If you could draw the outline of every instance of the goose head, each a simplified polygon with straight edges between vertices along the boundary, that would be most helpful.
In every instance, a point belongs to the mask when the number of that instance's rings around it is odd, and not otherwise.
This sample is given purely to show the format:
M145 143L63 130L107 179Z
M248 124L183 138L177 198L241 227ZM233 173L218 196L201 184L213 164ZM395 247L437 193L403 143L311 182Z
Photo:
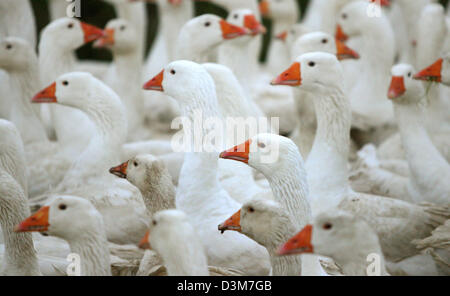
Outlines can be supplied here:
M136 31L130 23L125 20L121 19L116 19L108 22L103 32L103 36L94 42L94 47L104 47L109 49L118 54L126 54L134 52L137 48L138 38Z
M0 68L1 68L9 72L18 71L24 71L33 67L37 62L37 57L33 49L27 41L23 39L15 37L8 37L0 41Z
M265 34L267 30L257 19L253 12L249 9L238 9L230 12L227 18L228 22L236 26L243 27L249 30L251 36L255 36L261 34ZM243 37L239 39L244 39Z
M302 159L299 151L295 143L291 140L285 137L273 134L265 133L261 133L251 138L245 142L230 149L221 152L220 158L238 161L245 163L259 171L268 178L277 172L283 172L287 168L292 167L292 165Z
M356 218L348 213L340 211L334 211L332 212L322 213L316 216L312 224L308 224L298 233L281 246L278 251L278 255L284 255L308 253L313 253L333 258L339 262L348 259L361 252L372 252L366 246L373 244L379 246L378 237L365 221Z
M437 82L445 84L450 86L450 53L446 53L443 57L439 59L431 65L415 74L413 79L428 81Z
M125 162L117 166L110 169L109 172L115 175L120 178L125 178L131 183L137 187L141 190L149 189L150 184L151 180L156 178L162 174L162 172L166 170L166 168L163 161L156 157L152 155L148 154L144 154L136 156Z
M144 85L144 89L148 90L161 91L175 99L179 103L182 105L187 104L185 105L191 104L193 99L191 95L196 92L207 92L212 94L215 93L215 86L212 78L203 66L194 62L183 60L175 61L166 66L159 74L150 80Z
M421 81L415 80L413 76L415 71L411 65L405 64L394 65L391 71L392 77L391 82L388 93L388 98L392 100L395 104L404 104L417 103L422 100L425 96L425 91Z
M49 40L53 46L58 46L61 50L68 51L74 50L86 43L93 41L101 37L103 33L101 29L78 20L74 18L60 18L47 25L42 32L41 43L46 44Z
M291 49L292 55L296 57L306 53L313 52L324 52L336 55L339 60L350 59L358 59L359 57L358 53L349 47L343 42L326 33L322 32L314 32L305 34L296 40Z
M266 246L270 245L279 233L283 234L288 225L292 223L284 208L276 202L271 200L258 199L254 199L245 203L240 210L218 226L218 230L222 232L229 230L237 231L242 233L254 240L260 244Z
M297 1L293 0L264 0L259 3L259 8L261 15L265 17L270 18L276 21L281 21L295 23L298 18L299 9L297 5Z
M187 45L192 52L200 52L202 53L216 47L226 40L228 40L247 35L250 33L248 29L236 26L227 22L216 15L209 14L205 14L192 19L185 24L180 31L177 42L178 52L179 55L183 55L183 51Z
M272 85L284 85L301 87L303 89L307 91L320 93L328 90L330 87L341 88L343 81L343 77L342 68L336 56L335 55L323 52L313 52L304 54L298 57L292 66L272 81Z
M71 240L82 237L88 230L103 227L103 219L101 215L89 201L83 198L72 196L58 196L53 198L51 202L44 206L35 213L23 221L15 227L15 232L44 232L50 235L58 237L67 240Z

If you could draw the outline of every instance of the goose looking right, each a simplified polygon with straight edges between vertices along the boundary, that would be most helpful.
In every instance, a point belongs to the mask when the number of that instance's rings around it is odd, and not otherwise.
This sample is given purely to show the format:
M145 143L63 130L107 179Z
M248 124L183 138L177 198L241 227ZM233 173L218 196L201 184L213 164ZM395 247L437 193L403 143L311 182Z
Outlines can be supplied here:
M222 187L218 179L218 152L186 152L180 174L177 191L176 202L177 209L181 210L187 214L190 222L197 231L200 238L204 244L210 265L236 269L247 275L268 275L270 268L269 259L266 249L239 233L227 233L221 236L217 229L217 225L223 221L240 208L240 204L233 200ZM189 119L193 123L201 110L203 120L220 118L214 82L203 66L190 61L175 61L166 66L160 74L148 82L144 87L149 89L162 91L176 100L180 106L181 114ZM192 124L187 135L183 141L190 141L197 131ZM202 123L202 128L198 132L202 135L206 135L212 130ZM190 151L194 151L193 146L189 145Z
M277 256L276 252L279 246L292 236L297 230L290 217L286 212L284 208L274 201L266 200L254 199L245 203L240 210L228 219L218 226L219 231L231 230L240 232L251 238L260 244L266 247L270 255L273 276L297 276L301 275L301 271L302 264L299 256L283 257Z
M389 275L386 270L384 258L377 235L365 221L357 218L345 212L337 211L338 212L323 213L314 218L313 223L306 226L297 234L290 239L278 249L278 254L285 255L309 253L313 253L330 257L341 267L345 275L350 276L364 276L369 275L384 276Z
M363 136L370 127L375 127L377 130L368 134L369 140L377 142L383 139L390 130L393 123L393 113L392 104L385 100L385 91L388 87L389 83L389 71L394 61L395 53L395 48L394 35L389 21L383 13L378 17L369 17L367 13L368 6L373 4L360 1L346 5L340 12L338 22L342 29L350 38L349 42L354 38L359 39L357 44L349 43L351 47L358 52L361 58L354 63L344 66L346 83L349 90L349 96L353 113L352 116L352 125L363 132ZM386 42L381 43L377 40L383 40Z
M76 195L88 199L97 208L104 218L108 240L117 244L136 243L146 231L149 218L141 194L138 189L124 180L116 178L107 172L110 168L120 162L121 146L125 140L127 127L124 107L117 95L114 91L89 73L73 72L62 75L51 85L33 97L33 103L55 103L82 110L94 124L93 135L89 144L82 152L65 175L63 180L57 187L52 189L51 193ZM47 194L33 199L33 203L39 205L52 198L52 194ZM117 216L119 210L121 215Z
M397 261L417 254L417 250L410 242L414 239L428 236L431 231L442 223L450 213L446 207L437 207L429 205L420 206L399 200L354 192L349 186L348 177L348 158L351 118L350 103L344 92L342 68L335 55L317 52L305 54L299 57L290 69L274 79L273 83L282 84L300 87L313 94L318 126L312 150L306 162L310 192L310 199L313 215L335 208L348 211L356 216L361 217L372 226L379 236L383 252L388 260Z
M60 75L75 70L76 65L75 50L85 44L101 37L103 33L101 29L95 27L79 21L73 18L62 18L54 21L45 27L41 34L41 39L39 43L39 62L41 75L42 85L48 85ZM67 154L71 156L77 156L87 145L92 136L92 124L85 114L78 110L63 106L49 106L52 125L55 130L57 139L61 144ZM76 122L77 124L76 129L72 124Z

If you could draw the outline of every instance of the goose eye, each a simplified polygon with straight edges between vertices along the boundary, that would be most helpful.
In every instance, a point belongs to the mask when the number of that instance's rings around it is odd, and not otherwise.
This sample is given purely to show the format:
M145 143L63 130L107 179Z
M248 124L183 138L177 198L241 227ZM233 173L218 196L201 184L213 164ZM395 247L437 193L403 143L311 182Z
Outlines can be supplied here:
M263 148L267 147L266 146L264 143L260 142L258 143L258 147Z
M67 86L69 85L69 82L68 81L64 81L63 80L62 85Z
M208 27L212 24L210 22L206 22L204 25L206 27Z
M412 75L412 73L410 71L408 74L408 77L411 77Z
M234 14L233 18L234 16L234 19L238 19L239 15L238 17L238 14Z
M121 32L122 31L125 30L126 27L123 25L121 26L120 27Z
M341 15L342 19L347 19L347 17L348 17L346 13L344 13Z
M71 23L66 26L70 29L73 28L74 24L73 26L73 23Z
M65 210L67 207L65 204L61 204L57 207L61 210Z
M322 228L326 230L330 230L332 228L332 224L330 223L325 223Z
M153 220L152 223L155 227L157 225L157 221L155 220Z
M296 31L295 33L295 30L291 30L291 34L295 35Z
M135 161L134 160L133 164L136 168L138 165L139 164Z
M315 62L312 61L307 64L311 67L314 67L315 66Z
M248 210L248 212L253 213L255 211L253 207L249 207Z
M171 70L170 72L173 76L174 74L175 76L176 72L175 70Z
M7 44L6 47L7 51L8 50L12 49L13 46L11 44Z
M322 42L324 44L325 44L329 41L327 39L323 39Z

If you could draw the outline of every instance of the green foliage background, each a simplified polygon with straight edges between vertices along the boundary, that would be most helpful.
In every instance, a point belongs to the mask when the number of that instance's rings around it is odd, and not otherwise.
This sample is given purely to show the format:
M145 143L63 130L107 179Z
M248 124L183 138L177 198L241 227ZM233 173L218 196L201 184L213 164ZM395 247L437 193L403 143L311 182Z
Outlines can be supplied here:
M108 21L116 17L114 9L110 4L101 0L81 0L82 14L81 20L99 27L103 28ZM32 5L36 16L37 25L39 32L49 21L48 0L31 0ZM148 24L147 48L150 48L155 37L158 24L158 19L157 6L153 4L147 4ZM78 50L77 54L80 59L112 60L110 52L106 50L92 49L92 45L88 44ZM213 13L221 16L226 17L227 12L219 7L209 3L200 1L195 3L195 10L197 15L208 13ZM264 19L264 24L268 29L268 33L264 38L264 45L260 60L264 60L271 35L271 27L270 20ZM301 11L305 11L310 0L297 0ZM443 5L447 5L448 0L439 0Z

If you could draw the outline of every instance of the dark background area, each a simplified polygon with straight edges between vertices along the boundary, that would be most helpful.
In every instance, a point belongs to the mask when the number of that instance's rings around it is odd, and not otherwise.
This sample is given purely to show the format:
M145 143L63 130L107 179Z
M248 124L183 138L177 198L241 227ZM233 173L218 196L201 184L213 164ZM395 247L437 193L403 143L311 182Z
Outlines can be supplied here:
M97 26L103 28L109 20L116 18L115 10L110 4L101 0L81 0L81 7L82 11L80 20ZM158 9L156 4L146 4L148 19L147 50L150 48L157 32L158 20ZM48 0L32 0L31 2L35 13L38 31L39 31L49 23ZM77 50L77 56L81 59L111 60L111 55L108 50L100 49L93 49L91 43ZM195 3L195 10L197 16L205 13L211 13L226 17L227 13L224 9L209 3L200 1ZM264 18L263 22L269 32L264 36L264 45L260 60L264 60L269 42L272 35L270 20ZM297 0L301 11L305 11L308 4L309 0ZM443 5L447 5L448 0L439 0Z

